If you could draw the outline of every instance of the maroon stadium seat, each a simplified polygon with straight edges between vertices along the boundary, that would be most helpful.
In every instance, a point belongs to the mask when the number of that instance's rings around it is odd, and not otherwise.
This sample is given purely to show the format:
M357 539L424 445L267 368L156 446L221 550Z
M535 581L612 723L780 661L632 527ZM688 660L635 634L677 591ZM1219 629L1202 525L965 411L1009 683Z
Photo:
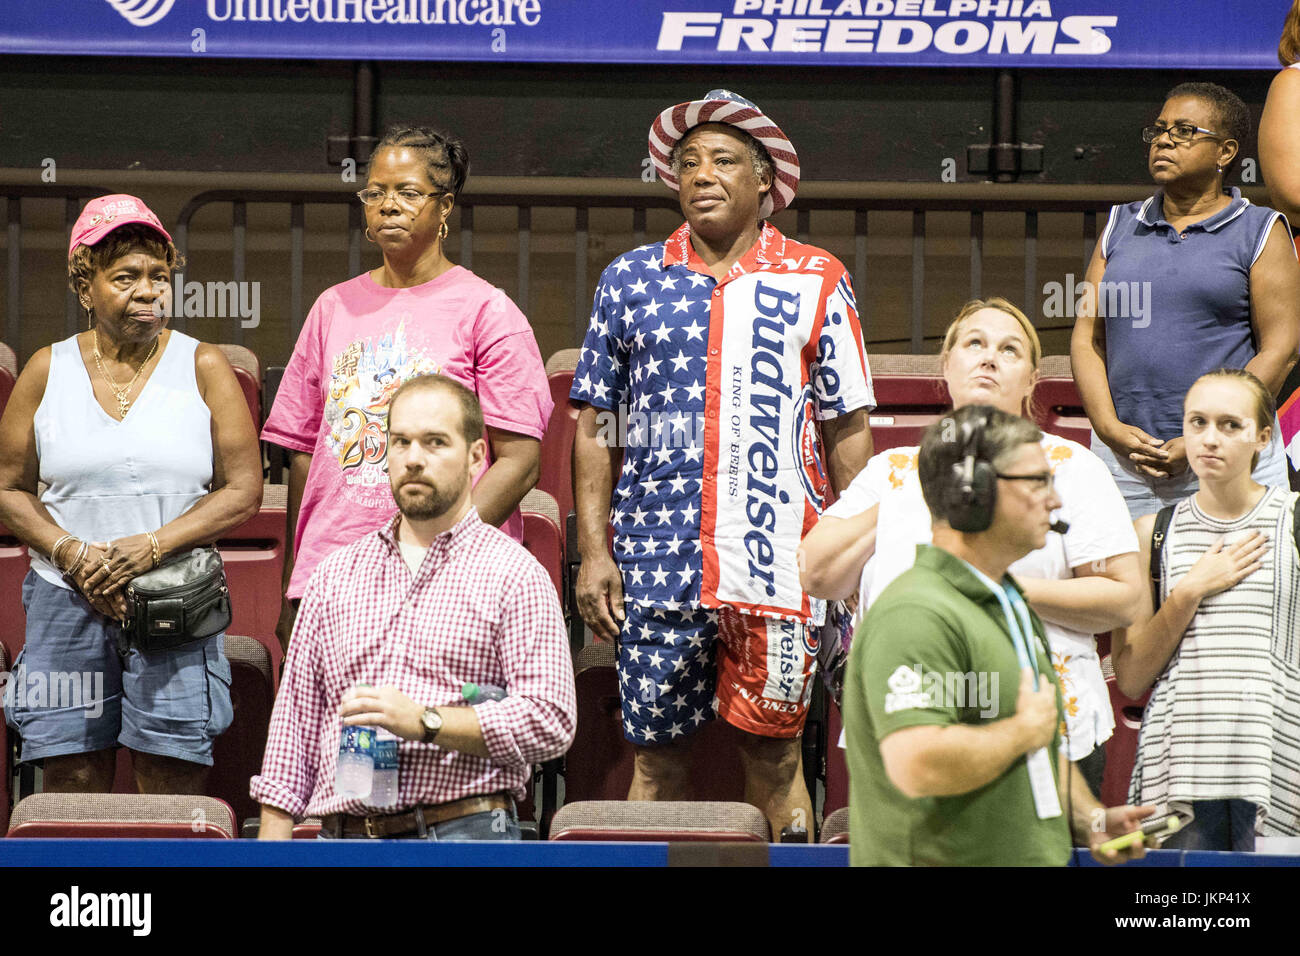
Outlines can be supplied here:
M564 601L564 568L562 538L562 525L557 504L551 496L545 492L534 489L526 494L520 505L523 522L523 545L548 572L557 590L557 596L562 605Z
M230 363L249 407L254 427L259 430L262 424L262 411L261 388L262 376L260 362L252 351L244 346L229 344L223 344L218 346Z
M222 536L218 543L231 593L232 621L229 631L254 637L268 650L274 687L277 684L283 652L275 635L275 628L282 604L281 582L283 569L287 498L287 485L264 485L262 506L258 513L246 523Z
M874 451L879 452L902 446L919 445L923 430L951 408L945 383L940 373L939 355L869 355L877 407L870 414Z
M565 801L625 800L633 773L633 750L623 737L613 644L597 643L582 648L575 662L575 681L577 693L577 725L574 743L565 758ZM693 788L696 798L714 801L740 801L743 797L743 773L737 744L741 732L720 720L713 720L700 731L694 749Z
M761 811L751 805L737 802L671 801L656 802L612 800L568 803L555 815L549 839L557 841L682 842L768 842L770 838L769 824Z
M234 713L231 725L214 743L213 753L214 763L209 774L206 789L208 796L219 799L232 808L240 820L257 816L261 810L249 794L249 779L260 771L268 731L273 698L269 655L261 643L245 636L226 634L225 652L230 662L232 675L231 694ZM113 793L132 794L137 792L131 754L127 748L118 748Z
M1090 443L1091 425L1084 412L1082 402L1072 376L1070 357L1066 355L1042 356L1040 364L1040 379L1034 394L1034 402L1038 412L1037 422L1044 431L1073 440L1087 448Z
M0 626L0 644L4 645L9 662L14 662L25 641L25 611L22 603L21 586L30 566L27 549L0 524L0 613L3 617L3 622Z
M849 811L847 807L842 807L827 816L823 824L819 842L829 844L849 844Z
M233 811L225 802L210 797L166 795L41 793L24 798L14 809L6 836L16 838L49 838L72 839L99 838L158 838L163 839L196 838L232 839L237 833Z
M1108 653L1102 660L1102 669L1110 696L1116 726L1113 735L1106 743L1106 762L1102 785L1101 802L1108 806L1121 806L1128 803L1128 790L1134 764L1144 708L1150 695L1149 691L1136 701L1123 695L1117 687L1111 658Z
M545 364L554 407L541 446L540 475L536 488L549 494L556 500L563 529L564 520L573 508L573 497L571 471L571 458L579 407L569 402L570 386L580 353L580 349L566 349L555 353Z
M870 361L877 404L870 417L875 451L880 452L894 447L918 445L923 429L950 409L950 399L941 372L939 355L906 355L871 355ZM1040 379L1034 394L1038 424L1043 430L1075 441L1087 447L1090 440L1090 426L1073 380L1069 355L1048 355L1040 360Z
M845 750L838 746L842 727L842 720L839 708L829 699L827 705L827 729L825 789L825 799L823 807L824 818L829 816L835 811L847 806L849 797L849 781Z

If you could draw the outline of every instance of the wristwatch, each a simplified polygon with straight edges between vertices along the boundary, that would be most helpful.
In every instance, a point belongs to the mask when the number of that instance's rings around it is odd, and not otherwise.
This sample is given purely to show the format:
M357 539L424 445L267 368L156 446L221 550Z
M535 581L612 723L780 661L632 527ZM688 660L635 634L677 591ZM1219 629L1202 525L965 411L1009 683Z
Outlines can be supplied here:
M443 722L441 715L436 708L426 707L421 716L421 722L424 730L422 742L427 743L433 743L441 729Z

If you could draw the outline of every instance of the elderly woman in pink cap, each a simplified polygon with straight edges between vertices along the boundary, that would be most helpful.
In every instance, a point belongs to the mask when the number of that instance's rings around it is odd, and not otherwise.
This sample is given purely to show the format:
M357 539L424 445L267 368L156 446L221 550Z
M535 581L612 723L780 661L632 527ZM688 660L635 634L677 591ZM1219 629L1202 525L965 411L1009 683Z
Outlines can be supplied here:
M261 501L261 463L254 427L233 372L219 349L167 328L171 271L180 264L177 250L156 215L137 197L111 194L89 202L72 230L68 280L87 316L87 330L37 352L21 373L0 423L0 518L30 550L33 565L23 585L28 637L15 666L6 718L22 735L22 761L43 761L45 791L106 792L112 787L118 745L132 749L138 787L144 792L202 793L214 740L232 720L229 667L219 634L164 651L119 650L127 584L168 558L210 542L256 513ZM66 694L67 673L89 693Z

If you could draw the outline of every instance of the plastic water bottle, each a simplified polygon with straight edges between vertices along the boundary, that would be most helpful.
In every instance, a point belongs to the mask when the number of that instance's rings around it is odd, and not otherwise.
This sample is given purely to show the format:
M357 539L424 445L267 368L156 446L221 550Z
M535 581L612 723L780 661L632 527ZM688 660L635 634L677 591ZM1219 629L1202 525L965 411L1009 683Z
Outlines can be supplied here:
M365 799L371 794L374 773L374 756L376 748L376 731L370 727L344 725L342 729L335 781L335 789L340 796L351 799Z
M471 706L488 701L499 701L508 696L504 688L490 684L478 684L471 682L465 682L462 687L462 698Z
M386 729L379 727L376 731L376 742L374 755L372 785L367 803L374 808L391 808L397 806L398 796L398 738Z

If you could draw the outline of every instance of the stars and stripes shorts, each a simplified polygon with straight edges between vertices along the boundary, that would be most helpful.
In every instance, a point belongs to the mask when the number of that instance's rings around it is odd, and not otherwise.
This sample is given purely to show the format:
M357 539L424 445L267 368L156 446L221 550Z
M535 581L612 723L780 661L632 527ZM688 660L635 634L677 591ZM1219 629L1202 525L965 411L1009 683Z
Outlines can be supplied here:
M765 737L794 738L801 733L808 709L816 666L817 631L801 623L741 614L732 608L669 610L628 603L618 648L618 669L624 736L636 745L667 743L691 734L716 715L744 731Z

